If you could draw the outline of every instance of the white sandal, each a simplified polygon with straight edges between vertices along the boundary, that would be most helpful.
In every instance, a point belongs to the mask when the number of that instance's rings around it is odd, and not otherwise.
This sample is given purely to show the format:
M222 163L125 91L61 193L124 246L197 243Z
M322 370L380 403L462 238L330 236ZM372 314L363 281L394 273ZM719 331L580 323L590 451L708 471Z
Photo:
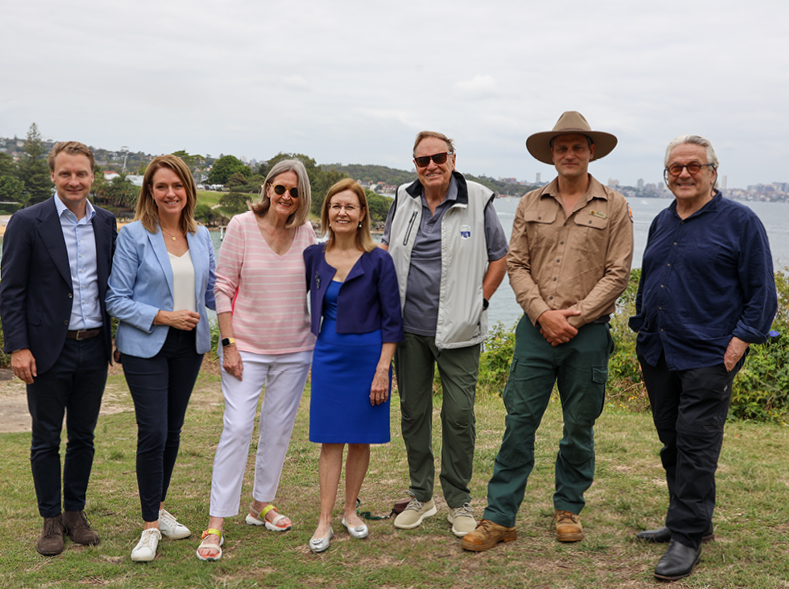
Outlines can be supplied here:
M224 542L223 532L221 530L209 528L202 533L202 539L203 539L196 552L197 558L203 561L217 561L221 559L223 552L221 548ZM202 556L199 551L202 549L215 550L219 551L217 555L212 557L210 556ZM205 543L205 538L210 535L217 535L220 539L219 544L209 543Z
M261 510L256 510L251 503L249 507L249 514L247 515L245 520L248 525L260 526L265 525L266 529L276 532L284 532L292 529L292 524L285 527L282 527L278 525L281 521L288 518L283 515L278 513L274 505L271 503ZM277 513L276 517L271 521L268 521L265 517L268 512L273 510Z

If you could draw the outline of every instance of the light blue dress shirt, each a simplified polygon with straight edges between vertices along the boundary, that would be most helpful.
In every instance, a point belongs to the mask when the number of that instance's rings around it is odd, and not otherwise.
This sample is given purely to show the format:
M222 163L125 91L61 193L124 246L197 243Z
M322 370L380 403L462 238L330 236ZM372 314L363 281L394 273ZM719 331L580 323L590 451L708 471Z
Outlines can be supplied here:
M69 330L83 330L101 327L103 323L99 299L97 267L96 244L92 220L95 215L95 210L90 202L86 200L86 214L79 221L75 214L67 208L58 196L54 199L68 255L72 286L73 302Z

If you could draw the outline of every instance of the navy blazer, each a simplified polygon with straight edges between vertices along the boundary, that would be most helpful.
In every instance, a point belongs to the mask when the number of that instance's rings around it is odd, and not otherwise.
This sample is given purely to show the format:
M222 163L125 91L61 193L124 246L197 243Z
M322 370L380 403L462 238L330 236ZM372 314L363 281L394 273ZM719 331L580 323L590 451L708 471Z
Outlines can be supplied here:
M72 311L73 293L68 255L54 196L48 200L17 212L9 220L3 240L2 271L0 281L0 314L4 335L4 351L8 353L20 349L29 349L35 359L38 374L42 374L52 367L63 349ZM117 233L115 215L94 205L95 213L92 222L96 246L98 290L104 325L103 335L107 360L111 362L111 321L105 307L105 298Z
M364 253L349 272L339 291L337 317L337 333L367 333L378 330L382 330L382 341L389 343L404 341L399 291L395 269L390 254L381 248L377 248L371 252ZM337 270L325 261L324 244L316 244L305 249L304 254L306 270L307 288L310 294L311 330L317 337L320 329L324 296Z

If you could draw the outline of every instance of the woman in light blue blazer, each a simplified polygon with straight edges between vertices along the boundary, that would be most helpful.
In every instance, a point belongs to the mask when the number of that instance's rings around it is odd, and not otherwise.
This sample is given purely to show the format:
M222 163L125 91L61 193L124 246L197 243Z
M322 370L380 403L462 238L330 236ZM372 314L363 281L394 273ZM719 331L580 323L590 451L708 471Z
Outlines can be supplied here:
M192 533L163 508L179 447L180 435L188 402L201 366L203 354L210 350L210 333L206 308L214 309L214 259L211 238L206 228L196 224L193 217L196 200L196 188L189 169L179 157L168 155L156 157L147 168L137 206L135 221L122 228L118 236L106 301L108 312L120 320L116 335L116 344L134 403L138 430L136 470L144 524L141 539L130 555L133 561L153 561L161 535L180 540Z

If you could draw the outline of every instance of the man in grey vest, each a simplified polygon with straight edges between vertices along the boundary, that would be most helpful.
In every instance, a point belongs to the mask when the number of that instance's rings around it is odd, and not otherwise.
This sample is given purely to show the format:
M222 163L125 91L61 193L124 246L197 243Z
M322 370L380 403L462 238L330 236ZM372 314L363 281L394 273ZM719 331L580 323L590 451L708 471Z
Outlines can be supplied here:
M393 523L397 529L412 529L437 512L433 497L435 471L432 444L433 376L437 364L443 389L441 486L449 509L448 519L456 536L461 537L476 528L468 485L471 478L475 441L475 421L474 406L480 348L487 335L487 303L502 281L506 270L507 240L492 203L496 195L482 185L468 181L456 170L453 141L440 133L424 131L417 135L413 152L418 180L399 187L387 218L383 242L393 258L397 272L406 340L397 347L395 365L402 412L402 432L408 454L411 502Z
M509 281L525 314L517 326L515 350L507 384L502 396L507 412L505 433L488 487L488 506L477 529L463 538L462 548L478 552L517 539L516 518L534 462L534 438L556 383L562 403L564 427L555 466L554 522L558 542L580 542L584 536L579 515L584 506L584 493L593 483L595 462L593 425L603 410L609 356L614 347L607 323L617 300L628 284L633 248L633 227L626 198L601 184L588 173L588 162L604 157L616 147L617 139L611 134L593 130L580 112L565 112L552 130L529 136L526 147L537 160L554 165L559 176L545 187L526 194L519 203L514 221L508 257Z

